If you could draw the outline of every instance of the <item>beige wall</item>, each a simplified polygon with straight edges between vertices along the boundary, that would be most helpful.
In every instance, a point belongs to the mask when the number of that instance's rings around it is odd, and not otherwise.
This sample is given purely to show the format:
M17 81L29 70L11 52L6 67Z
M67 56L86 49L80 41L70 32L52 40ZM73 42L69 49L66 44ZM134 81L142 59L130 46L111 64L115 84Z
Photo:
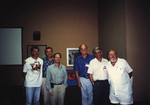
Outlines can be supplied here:
M26 59L27 55L27 45L45 45L53 47L54 51L55 54L55 52L59 52L62 54L62 58L61 63L65 65L66 66L67 62L66 61L66 48L78 48L80 44L84 43L88 45L88 53L92 54L92 49L96 46L98 46L98 9L96 0L87 0L89 1L81 0L75 0L71 1L65 0L62 3L62 0L58 0L54 1L49 1L45 2L41 1L32 2L26 3L28 2L21 2L18 4L14 2L12 2L10 6L5 2L3 5L3 9L6 12L2 12L4 16L5 17L1 17L1 22L2 22L1 27L23 27L23 59ZM15 82L8 82L11 80L7 79L7 77L5 81L7 85L23 85L22 78L20 77L22 74L22 69L21 67L19 71L15 66L11 67L5 68L8 72L1 73L1 79L2 81L2 77L6 77L6 74L12 74L11 76L12 80L10 81L15 81L17 77L19 79ZM41 40L39 41L33 41L33 31L40 31L41 33ZM73 69L73 67L66 67L68 69ZM12 68L17 70L17 72L11 70Z
M118 56L127 59L127 60L129 64L133 69L133 74L134 78L133 85L133 93L134 101L146 101L150 99L150 78L149 74L150 72L149 61L150 57L149 55L150 51L149 47L150 43L149 38L150 28L149 30L150 24L150 14L149 16L150 11L149 2L145 0L115 0L111 0L105 1L107 0L103 0L97 3L100 5L98 6L99 10L99 19L98 17L99 25L98 30L99 40L99 44L102 48L104 51L105 56L106 56L106 52L111 48L117 50L118 54Z
M44 3L40 3L36 4L32 10L25 12L29 12L27 18L20 18L23 20L20 20L24 26L23 33L24 54L24 57L26 57L26 46L34 44L51 46L54 50L54 54L56 52L60 52L62 55L62 65L63 63L66 67L66 48L78 48L80 44L85 43L89 46L89 53L91 53L92 49L96 46L98 45L98 14L97 3L95 2L71 2L67 1L69 2L64 2ZM33 41L33 31L40 31L41 33L41 40L39 41ZM26 16L23 13L22 17Z
M134 77L133 87L134 97L134 101L141 101L150 99L150 90L149 61L150 57L149 55L150 51L149 46L150 45L149 36L150 31L149 28L150 23L149 18L150 20L149 9L150 11L149 3L144 0L107 0L100 0L98 3L92 0L74 0L70 1L65 0L62 2L59 0L48 2L26 2L20 1L20 4L13 1L9 2L9 4L6 2L2 2L0 5L1 9L0 10L1 15L0 18L0 27L23 27L23 58L25 59L27 56L27 45L46 45L50 46L54 48L54 52L59 52L63 54L62 62L66 67L66 48L73 47L78 47L82 43L86 43L89 47L89 54L94 47L99 45L104 51L104 55L111 48L116 49L120 57L126 58L134 71L133 73ZM11 66L5 67L0 67L1 71L0 76L0 84L3 86L23 86L22 75L22 67ZM33 41L33 31L41 31L41 41ZM67 69L73 69L71 68L67 67Z
M149 47L150 43L149 39L150 27L150 6L149 8L150 3L148 1L144 0L131 0L133 1L126 0L125 4L126 8L126 30L127 48L127 58L129 63L133 69L135 71L133 72L134 78L133 86L134 92L134 99L137 100L149 100L150 98L150 75L149 77L150 70L149 63L150 55L149 57L150 51Z
M99 39L99 46L103 49L104 55L104 57L106 57L106 53L111 49L113 49L117 51L118 52L118 56L126 59L126 37L125 20L125 5L124 0L102 0L98 2L99 8L99 15L98 19L99 23L98 31Z

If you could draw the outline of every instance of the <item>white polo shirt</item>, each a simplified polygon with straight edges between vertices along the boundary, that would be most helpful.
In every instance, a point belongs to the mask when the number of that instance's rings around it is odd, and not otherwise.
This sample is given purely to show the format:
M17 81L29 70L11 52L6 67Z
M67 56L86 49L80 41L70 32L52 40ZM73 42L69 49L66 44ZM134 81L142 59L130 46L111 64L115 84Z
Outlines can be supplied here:
M42 83L42 75L43 61L41 58L37 58L36 60L31 57L27 58L25 61L26 63L24 65L23 72L27 73L25 78L25 82L24 83L25 87L40 87ZM37 65L41 65L39 69L37 70L39 71L33 71L32 68L33 67Z
M126 60L118 58L118 59L115 65L113 67L110 61L109 62L107 67L108 71L108 75L110 86L110 92L116 95L119 95L132 94L132 79L134 78L130 78L128 74L129 73L133 71L131 67L129 65Z
M90 61L89 68L88 69L88 73L92 74L93 78L94 81L99 80L104 80L108 79L107 67L106 67L108 63L108 60L104 58L103 57L101 62L96 59L98 58L94 58L94 59Z

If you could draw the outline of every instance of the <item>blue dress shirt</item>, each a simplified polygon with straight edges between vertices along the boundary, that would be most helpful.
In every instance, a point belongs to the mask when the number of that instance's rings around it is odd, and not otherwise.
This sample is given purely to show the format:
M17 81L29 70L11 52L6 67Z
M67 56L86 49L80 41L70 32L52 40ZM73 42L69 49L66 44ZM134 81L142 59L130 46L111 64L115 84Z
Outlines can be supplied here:
M75 62L75 71L78 71L79 73L79 77L89 77L89 74L87 73L89 64L90 61L95 58L93 55L87 54L86 58L83 58L81 54L79 57L78 56Z

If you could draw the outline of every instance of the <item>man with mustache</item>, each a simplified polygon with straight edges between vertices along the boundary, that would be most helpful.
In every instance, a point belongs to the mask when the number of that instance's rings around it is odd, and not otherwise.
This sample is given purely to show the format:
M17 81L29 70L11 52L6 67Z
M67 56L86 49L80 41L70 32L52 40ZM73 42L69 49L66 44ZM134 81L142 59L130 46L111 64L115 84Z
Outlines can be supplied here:
M90 61L90 65L88 71L91 82L93 85L93 93L94 105L110 105L109 94L109 86L108 79L107 66L108 60L102 57L103 55L102 49L98 47L95 47L93 50L93 55L97 58L94 58L94 59Z
M43 60L43 76L42 87L42 91L43 105L50 105L50 101L49 92L46 88L46 83L45 85L46 79L46 73L47 67L53 64L54 64L53 53L53 48L51 47L46 47L45 52L46 57L42 58Z
M125 59L122 59L117 57L117 53L116 51L111 49L108 53L108 57L109 61L108 66L107 65L109 79L110 87L110 100L112 104L121 105L129 105L133 103L132 88L132 78L133 80L132 74L133 70L132 69L129 65Z
M32 105L32 98L33 100L33 104L35 105L39 105L40 94L42 81L42 73L43 61L42 59L38 57L39 52L39 48L37 46L33 46L31 49L31 57L27 58L25 61L24 67L23 68L23 72L25 80L24 84L26 88L26 105Z

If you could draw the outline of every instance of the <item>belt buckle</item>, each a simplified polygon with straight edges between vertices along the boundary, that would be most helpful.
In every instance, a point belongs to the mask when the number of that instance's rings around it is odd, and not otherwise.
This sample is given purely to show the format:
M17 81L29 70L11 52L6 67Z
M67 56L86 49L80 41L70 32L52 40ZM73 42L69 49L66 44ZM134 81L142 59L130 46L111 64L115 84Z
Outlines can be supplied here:
M84 78L89 79L89 77L83 76Z

